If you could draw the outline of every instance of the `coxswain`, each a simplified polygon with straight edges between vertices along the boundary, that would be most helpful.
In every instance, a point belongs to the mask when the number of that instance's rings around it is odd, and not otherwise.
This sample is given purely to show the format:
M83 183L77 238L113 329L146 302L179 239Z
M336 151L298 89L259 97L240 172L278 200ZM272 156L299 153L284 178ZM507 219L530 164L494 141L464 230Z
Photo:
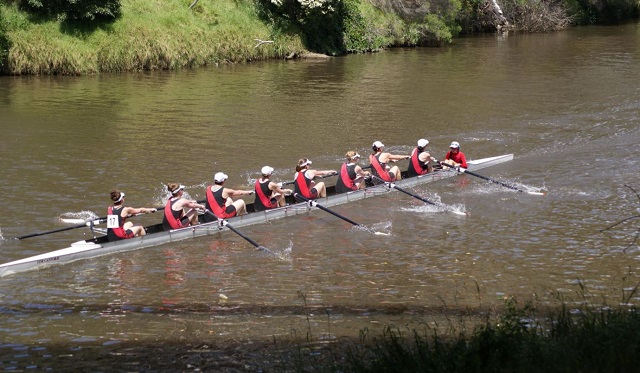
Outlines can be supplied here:
M436 161L431 156L426 150L426 147L429 143L429 141L425 139L420 139L417 143L417 147L413 149L410 159L407 171L407 177L413 177L423 175L433 170L431 160Z
M372 145L373 153L368 157L371 165L371 173L374 175L387 182L397 181L401 179L401 173L398 166L389 167L388 163L410 158L410 155L395 155L387 152L383 152L384 144L379 141L375 141Z
M270 178L274 170L271 166L264 166L261 170L261 177L255 182L255 199L253 205L255 211L262 211L273 208L285 206L285 195L290 195L293 191L290 189L283 189L276 183L270 180Z
M333 170L316 170L309 167L312 163L312 161L306 158L300 158L296 167L296 172L294 175L294 189L296 194L299 194L308 199L315 199L323 197L326 197L326 187L324 182L315 182L314 179L317 176L326 176L338 173Z
M251 190L236 190L224 187L225 182L228 178L228 176L222 172L219 172L214 175L214 185L208 186L206 190L206 208L214 214L219 219L225 219L246 214L247 213L245 201L241 199L234 200L230 197L236 197L253 194L255 192ZM216 219L209 214L205 214L204 221L212 221Z
M166 187L171 196L168 199L164 209L164 215L162 224L164 230L176 229L198 224L198 218L197 209L205 209L205 206L200 204L196 201L187 199L183 197L185 186L177 183L169 183ZM188 209L186 213L184 209Z
M447 166L460 167L465 169L468 168L467 162L464 153L460 151L460 144L454 140L450 145L450 150L446 154L442 165L446 167Z
M108 207L107 218L107 237L109 241L114 241L131 238L138 236L144 236L146 232L143 226L134 226L132 222L127 221L127 218L133 215L144 213L154 213L158 210L155 208L141 208L125 207L124 204L125 193L117 190L110 191L110 197L113 202L113 205Z
M340 172L335 185L336 193L344 193L356 190L361 189L365 186L365 177L370 176L370 172L363 170L360 165L357 164L361 157L356 151L348 151L346 154L346 162L342 164Z

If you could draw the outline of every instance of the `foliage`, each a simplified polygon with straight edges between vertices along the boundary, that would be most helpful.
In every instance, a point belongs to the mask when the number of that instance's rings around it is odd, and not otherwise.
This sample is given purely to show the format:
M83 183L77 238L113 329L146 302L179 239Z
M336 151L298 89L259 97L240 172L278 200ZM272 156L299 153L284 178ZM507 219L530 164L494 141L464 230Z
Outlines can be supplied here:
M257 0L261 8L262 18L271 22L282 30L297 30L302 34L305 44L309 49L323 53L332 54L339 54L345 51L343 37L345 8L342 0Z
M615 24L631 18L638 18L640 15L640 2L637 0L572 0L577 3L577 7L579 14L583 15L582 20L590 23L611 24Z
M21 0L21 7L29 12L43 16L56 18L60 21L73 20L78 20L91 21L98 20L107 21L116 19L120 15L121 9L120 0Z
M531 32L546 32L563 30L567 28L574 22L574 18L570 16L565 3L559 0L539 1L504 0L503 6L504 14L511 24L519 30Z
M349 52L355 53L380 50L391 42L384 35L384 28L376 26L376 19L373 17L367 17L366 13L359 8L359 4L364 8L368 4L361 4L356 0L344 0L345 19L344 23L345 27L343 37L346 50Z
M0 71L4 70L7 62L8 51L10 47L10 42L6 35L7 29L7 23L3 14L2 9L0 9Z
M407 37L406 44L410 46L416 45L421 46L440 46L452 43L453 36L457 36L460 32L461 28L456 19L462 8L462 3L457 0L452 0L443 2L434 7L433 12L428 14L419 22L408 22L405 34Z

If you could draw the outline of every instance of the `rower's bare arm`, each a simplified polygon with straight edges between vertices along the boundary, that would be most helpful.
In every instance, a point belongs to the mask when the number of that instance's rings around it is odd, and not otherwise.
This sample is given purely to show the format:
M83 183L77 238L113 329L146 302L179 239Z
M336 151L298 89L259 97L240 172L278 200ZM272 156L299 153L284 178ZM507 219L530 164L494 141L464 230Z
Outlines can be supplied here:
M226 189L227 194L232 197L237 197L245 195L250 195L254 193L254 191L250 190L238 190Z
M183 206L185 206L189 208L201 209L205 209L205 206L201 204L194 200L184 200L186 201Z
M369 171L364 171L360 166L356 166L355 169L356 174L363 177L371 175Z
M269 187L269 189L277 193L288 195L292 193L294 192L290 189L283 189L279 187L277 183L273 182L270 182Z
M411 158L410 157L410 155L396 155L390 154L389 157L390 160L397 161L407 159Z

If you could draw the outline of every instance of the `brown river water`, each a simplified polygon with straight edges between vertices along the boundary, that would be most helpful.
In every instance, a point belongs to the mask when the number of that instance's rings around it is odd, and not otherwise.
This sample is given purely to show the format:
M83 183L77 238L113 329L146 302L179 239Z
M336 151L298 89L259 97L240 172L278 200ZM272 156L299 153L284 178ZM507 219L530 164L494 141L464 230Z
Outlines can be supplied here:
M640 256L635 238L640 220L632 220L604 234L599 230L640 212L640 199L629 187L640 190L640 25L629 25L577 28L564 32L537 35L513 34L456 39L452 46L438 49L402 49L316 61L271 62L170 72L154 72L77 77L0 77L0 152L1 166L0 263L69 246L71 242L91 237L86 227L18 241L15 236L65 227L57 217L89 211L104 217L112 187L126 191L128 205L153 207L162 204L164 182L182 182L191 197L201 199L215 172L225 171L231 188L250 188L262 165L275 167L275 180L291 180L298 157L309 157L318 169L337 169L347 149L367 154L374 139L384 142L391 153L408 154L418 139L427 137L432 155L442 158L452 140L458 141L469 159L514 153L514 160L477 173L524 188L549 191L545 197L519 193L468 175L418 186L410 191L468 212L466 217L443 211L396 192L336 207L335 211L390 236L372 235L321 211L242 228L242 232L276 253L276 257L259 252L233 232L86 260L0 278L0 370L55 366L50 351L54 346L70 353L92 346L112 348L125 343L152 344L197 338L250 345L309 331L328 341L366 329L408 325L449 308L486 311L512 297L552 306L561 298L572 304L615 305L640 301L632 290L640 281ZM133 218L142 225L160 222L161 214Z

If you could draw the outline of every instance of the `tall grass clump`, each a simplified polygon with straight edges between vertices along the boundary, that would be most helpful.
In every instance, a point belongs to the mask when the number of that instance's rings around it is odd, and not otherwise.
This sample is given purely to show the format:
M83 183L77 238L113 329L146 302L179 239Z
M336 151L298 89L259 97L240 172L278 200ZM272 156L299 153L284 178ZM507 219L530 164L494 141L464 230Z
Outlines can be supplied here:
M1 8L0 9L0 71L3 70L7 63L8 51L10 47L10 42L6 35L7 26L6 21Z
M517 307L514 302L510 302L501 316L496 320L477 326L471 334L462 333L443 336L432 330L414 331L405 335L398 330L386 329L382 335L368 342L364 341L353 345L346 363L338 369L353 372L567 372L626 372L637 371L640 361L640 315L635 308L610 309L612 308L570 310L565 306L549 313L538 312L531 306Z

